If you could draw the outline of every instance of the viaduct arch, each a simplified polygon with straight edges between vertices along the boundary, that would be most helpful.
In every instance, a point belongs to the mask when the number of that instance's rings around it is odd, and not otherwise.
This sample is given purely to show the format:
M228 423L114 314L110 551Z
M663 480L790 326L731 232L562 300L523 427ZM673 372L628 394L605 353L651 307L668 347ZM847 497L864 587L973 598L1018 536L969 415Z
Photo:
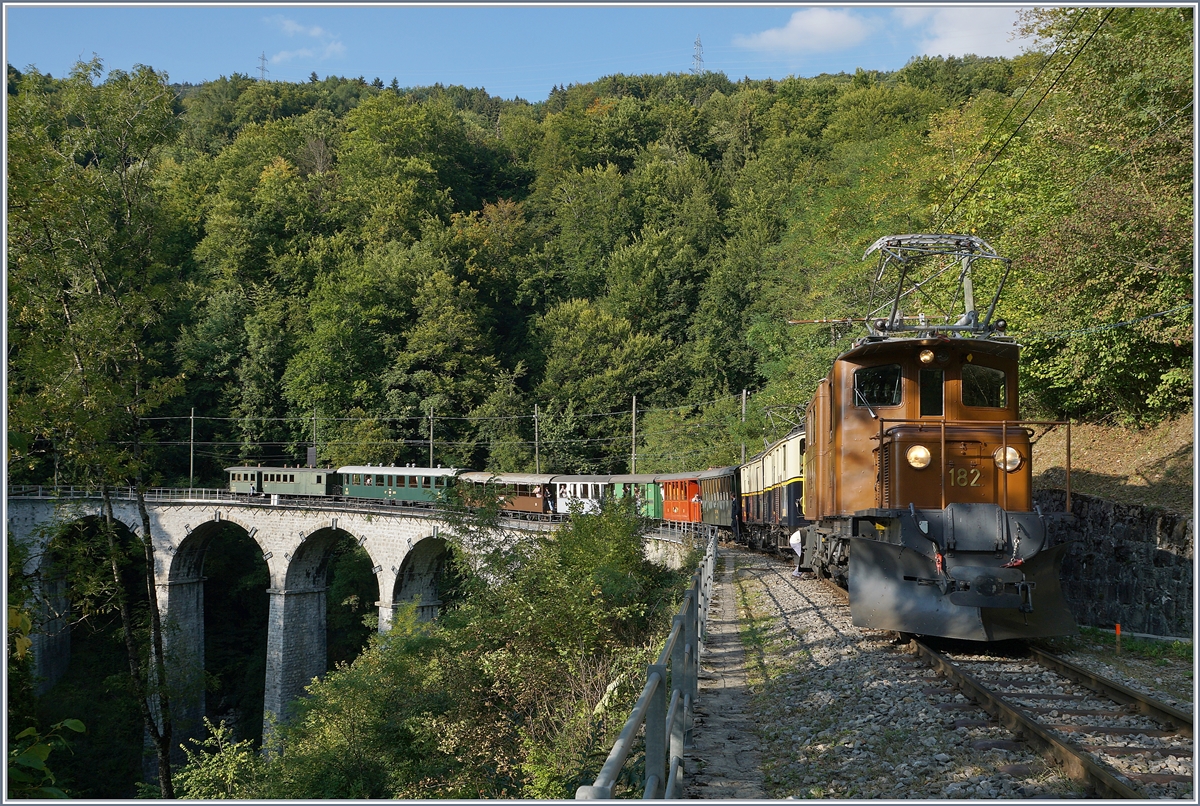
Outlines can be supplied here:
M432 619L441 605L436 592L448 551L448 525L431 512L365 510L335 505L294 505L229 499L147 502L155 560L156 595L164 623L164 647L172 690L187 694L171 700L177 738L200 737L204 703L204 560L210 544L222 524L235 523L257 544L267 565L270 583L263 729L286 717L288 704L301 695L311 680L324 674L326 665L325 572L332 544L348 533L369 556L378 586L378 630L390 630L396 609L417 600L419 618ZM13 496L6 498L9 535L31 549L26 573L38 572L49 562L48 543L55 525L102 515L100 498L59 499ZM70 652L69 631L61 628L32 635L36 672L49 686L65 671ZM113 516L137 536L142 528L134 500L113 498ZM60 608L69 594L46 576L42 595L56 599Z

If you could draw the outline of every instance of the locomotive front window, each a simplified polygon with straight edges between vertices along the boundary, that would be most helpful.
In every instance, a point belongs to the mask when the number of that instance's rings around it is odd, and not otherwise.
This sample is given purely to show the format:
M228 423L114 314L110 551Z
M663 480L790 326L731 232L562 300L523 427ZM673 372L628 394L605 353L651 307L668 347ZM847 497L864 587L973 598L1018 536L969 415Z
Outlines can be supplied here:
M921 369L919 375L920 399L920 416L942 416L944 412L943 399L944 371L940 369Z
M971 364L964 364L962 368L962 397L964 406L1002 408L1007 408L1006 385L1006 373L999 369Z
M901 366L896 364L856 369L854 376L854 393L856 406L898 406L901 402Z

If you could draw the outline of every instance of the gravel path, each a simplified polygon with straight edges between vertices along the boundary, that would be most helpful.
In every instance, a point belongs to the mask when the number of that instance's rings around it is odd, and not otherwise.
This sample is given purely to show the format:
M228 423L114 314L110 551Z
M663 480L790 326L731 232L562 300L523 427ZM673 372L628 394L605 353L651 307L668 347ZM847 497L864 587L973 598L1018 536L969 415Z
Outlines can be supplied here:
M851 625L848 606L818 581L792 578L788 562L727 547L721 551L727 568L734 569L733 584L742 614L748 678L766 796L772 798L1082 798L1083 790L975 708L923 662L899 650L884 633L864 631Z

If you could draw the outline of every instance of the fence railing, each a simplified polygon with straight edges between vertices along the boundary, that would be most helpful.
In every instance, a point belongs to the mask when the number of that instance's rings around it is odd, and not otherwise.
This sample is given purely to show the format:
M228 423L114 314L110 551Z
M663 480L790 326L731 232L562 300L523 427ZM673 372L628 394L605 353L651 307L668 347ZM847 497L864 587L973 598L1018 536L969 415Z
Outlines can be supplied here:
M245 497L223 489L205 488L150 488L145 491L144 499L149 502L178 501L221 501L238 500ZM99 499L103 497L99 488L89 487L26 485L15 485L8 488L8 494L10 498L20 497L66 499ZM108 490L112 499L129 500L135 498L135 487L119 487Z
M646 780L642 799L672 799L678 797L682 787L682 764L685 745L690 745L695 703L698 693L698 672L708 610L712 595L717 546L715 533L709 538L704 558L695 572L678 614L673 617L672 629L656 662L648 665L645 686L594 783L577 789L576 799L610 799L618 777L634 746L639 730L644 734Z

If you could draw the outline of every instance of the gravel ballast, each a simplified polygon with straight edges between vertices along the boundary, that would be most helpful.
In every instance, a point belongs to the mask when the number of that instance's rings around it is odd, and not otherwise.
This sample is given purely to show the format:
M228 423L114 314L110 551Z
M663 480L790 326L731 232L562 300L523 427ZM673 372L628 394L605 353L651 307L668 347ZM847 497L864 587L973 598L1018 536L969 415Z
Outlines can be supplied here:
M815 579L795 578L787 561L726 547L724 560L735 568L734 584L743 625L746 659L762 759L763 784L770 798L889 798L927 799L1084 798L1085 790L992 720L923 662L894 643L890 634L853 627L847 603Z

